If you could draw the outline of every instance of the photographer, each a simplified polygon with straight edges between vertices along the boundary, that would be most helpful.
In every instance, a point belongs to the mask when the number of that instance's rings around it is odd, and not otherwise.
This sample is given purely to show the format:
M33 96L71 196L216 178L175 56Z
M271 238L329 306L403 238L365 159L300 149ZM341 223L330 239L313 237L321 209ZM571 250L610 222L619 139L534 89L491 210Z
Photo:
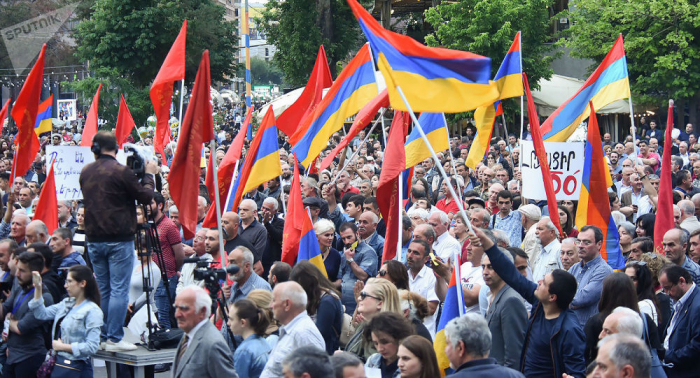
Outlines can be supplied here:
M153 198L154 186L153 174L158 173L158 167L155 161L148 161L145 165L145 175L140 182L132 169L117 162L116 157L118 146L114 133L100 130L93 139L92 150L96 157L96 161L85 166L80 175L80 183L84 196L86 237L89 254L97 280L103 304L105 318L101 338L105 342L105 349L109 351L133 350L137 347L123 340L123 327L128 301L128 293L134 261L134 250L133 243L136 230L136 210L135 201L144 204L149 204Z

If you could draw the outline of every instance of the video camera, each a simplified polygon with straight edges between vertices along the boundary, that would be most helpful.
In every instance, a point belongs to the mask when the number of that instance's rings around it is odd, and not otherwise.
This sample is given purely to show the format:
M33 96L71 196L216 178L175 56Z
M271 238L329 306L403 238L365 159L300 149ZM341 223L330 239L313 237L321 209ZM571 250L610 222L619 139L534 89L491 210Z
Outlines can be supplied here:
M193 272L193 279L204 282L208 289L211 285L210 293L215 286L218 292L219 285L219 281L226 280L228 274L236 274L241 269L235 265L231 265L224 269L217 269L210 267L211 261L205 260L197 257L183 259L183 263L195 263L196 267Z
M141 179L145 176L145 172L146 162L150 160L156 161L156 158L150 149L130 143L125 143L123 149L126 156L126 165L132 169L139 179Z

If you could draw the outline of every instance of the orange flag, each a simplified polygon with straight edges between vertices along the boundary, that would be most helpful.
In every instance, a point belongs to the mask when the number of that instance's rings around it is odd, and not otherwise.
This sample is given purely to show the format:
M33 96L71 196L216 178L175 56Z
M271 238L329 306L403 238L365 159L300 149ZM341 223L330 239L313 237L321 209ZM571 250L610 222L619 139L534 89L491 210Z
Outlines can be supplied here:
M103 84L100 84L94 97L86 120L85 126L83 130L80 146L86 147L90 147L92 144L92 140L98 129L98 113L99 95Z
M11 173L10 182L12 183L15 177L23 175L29 170L40 148L39 141L34 128L38 112L43 84L44 59L46 47L45 43L37 60L29 74L19 94L12 110L11 114L17 125L18 129L18 133L15 140L16 148Z
M204 142L208 142L214 138L212 107L210 100L210 88L211 82L209 60L209 51L205 50L202 56L189 105L182 124L181 133L176 151L171 164L171 171L168 177L171 195L180 213L180 221L182 225L185 239L192 239L196 231L197 220L197 193L199 193L199 181L202 146Z
M59 223L58 216L58 205L56 188L54 176L54 161L52 161L51 165L38 201L36 205L33 219L42 221L47 225L48 230L50 236L57 227Z
M168 123L170 116L170 109L172 101L173 87L174 82L183 80L185 76L185 60L187 20L184 20L182 27L152 85L150 91L150 97L153 104L157 120L154 142L155 152L161 153L165 160L164 147L170 139L170 128Z
M128 137L131 132L135 126L135 123L126 103L122 93L120 101L120 104L117 121L115 129L115 135L120 149L124 143L126 143Z

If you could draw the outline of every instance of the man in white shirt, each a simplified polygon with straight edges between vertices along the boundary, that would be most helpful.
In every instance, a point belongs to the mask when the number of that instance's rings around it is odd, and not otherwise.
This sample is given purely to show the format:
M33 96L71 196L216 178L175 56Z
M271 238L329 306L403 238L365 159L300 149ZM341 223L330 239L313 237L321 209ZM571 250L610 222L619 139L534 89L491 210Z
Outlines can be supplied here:
M307 296L303 288L297 283L292 281L277 284L273 290L271 307L274 317L282 326L279 331L279 340L270 354L260 378L283 377L282 362L291 351L300 347L313 345L325 351L325 342L315 324L306 312Z
M423 323L434 339L436 330L435 323L435 314L439 304L439 300L435 292L436 278L432 270L425 265L429 263L431 248L430 244L423 240L414 240L409 244L406 263L409 275L409 285L410 291L419 294L428 301L429 315L424 318Z
M448 230L449 218L447 214L441 211L437 210L429 216L429 223L433 228L436 234L436 238L432 246L435 253L445 262L451 261L455 253L461 253L461 244L453 237L449 235Z
M558 241L559 231L548 216L541 218L537 225L536 233L541 249L539 254L534 261L533 266L533 276L535 283L543 279L546 274L550 273L556 269L562 269L560 257L561 243Z

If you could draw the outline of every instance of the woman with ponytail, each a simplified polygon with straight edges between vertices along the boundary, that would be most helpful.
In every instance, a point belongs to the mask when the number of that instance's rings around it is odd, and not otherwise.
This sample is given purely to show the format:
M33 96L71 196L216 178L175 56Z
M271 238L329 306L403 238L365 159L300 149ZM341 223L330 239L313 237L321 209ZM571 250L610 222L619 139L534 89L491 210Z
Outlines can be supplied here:
M236 335L240 335L244 340L238 347L234 354L234 367L240 378L258 378L261 374L267 361L270 348L265 338L266 332L270 323L269 314L258 307L250 300L246 299L242 299L230 305L228 327Z

